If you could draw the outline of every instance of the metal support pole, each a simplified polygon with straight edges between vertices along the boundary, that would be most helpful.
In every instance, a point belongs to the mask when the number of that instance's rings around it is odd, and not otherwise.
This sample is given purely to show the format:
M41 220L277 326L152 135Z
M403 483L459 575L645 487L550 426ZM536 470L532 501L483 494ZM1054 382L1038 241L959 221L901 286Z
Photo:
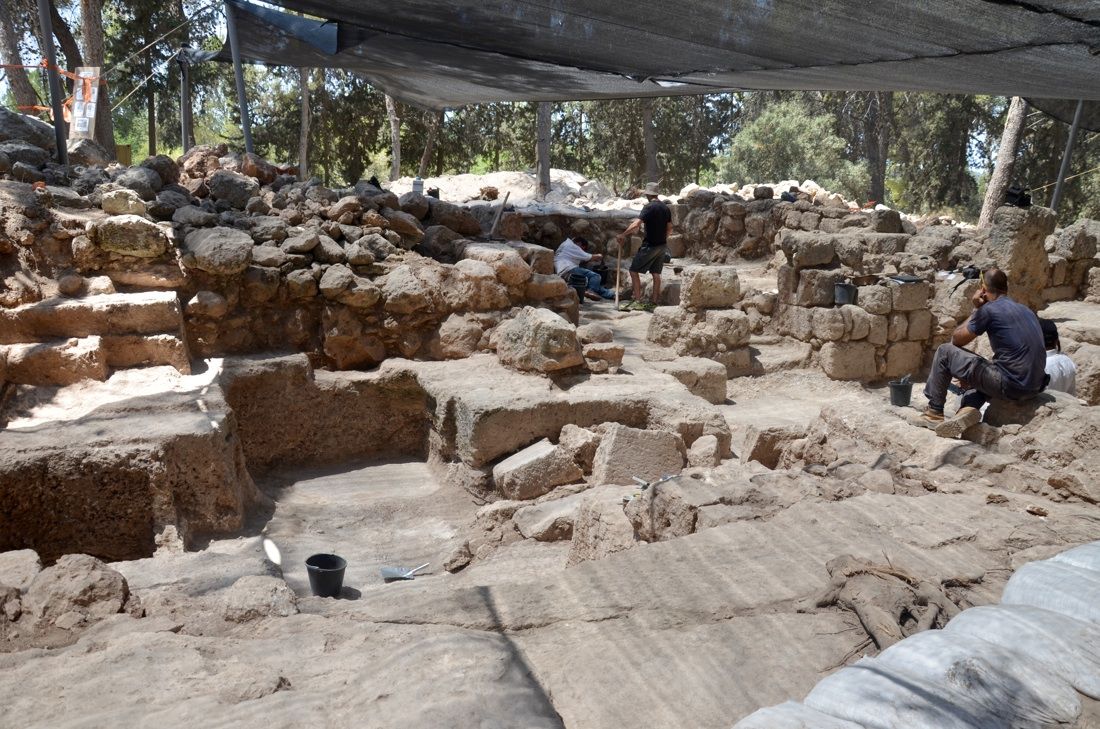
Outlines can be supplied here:
M234 14L231 4L228 0L225 3L225 9L227 25L227 31L235 74L237 95L246 152L253 153L253 146L251 128L246 99L243 72L241 62L238 37Z
M188 112L190 105L190 71L189 60L185 54L186 49L181 49L176 59L180 69L181 75L180 91L181 97L180 115L181 121L181 146L185 154L189 149L189 141L191 137L190 116Z
M47 74L54 125L58 160L63 165L68 165L68 158L62 106L61 86L56 64L56 56L50 12L49 0L38 0L39 19L44 45L43 49L48 65Z
M1077 104L1064 153L1050 207L1057 213L1062 197L1065 180L1068 174L1073 149L1080 124L1084 104L1084 100L1079 100Z

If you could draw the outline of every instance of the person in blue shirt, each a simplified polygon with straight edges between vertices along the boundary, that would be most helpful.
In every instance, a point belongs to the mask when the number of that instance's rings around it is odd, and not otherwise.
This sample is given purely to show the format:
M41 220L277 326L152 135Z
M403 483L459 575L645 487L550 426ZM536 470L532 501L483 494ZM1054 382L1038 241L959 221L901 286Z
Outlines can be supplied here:
M1012 300L1008 295L1007 275L998 268L990 268L981 274L979 288L972 299L975 308L968 319L956 328L950 341L937 349L924 391L929 403L922 420L935 428L937 434L946 437L957 437L981 419L980 408L991 398L1022 400L1035 396L1044 389L1048 380L1045 370L1046 352L1043 334L1038 317L1027 307ZM944 418L944 406L952 378L958 378L964 390L958 410L951 419ZM988 336L994 355L992 362L963 348L983 333Z

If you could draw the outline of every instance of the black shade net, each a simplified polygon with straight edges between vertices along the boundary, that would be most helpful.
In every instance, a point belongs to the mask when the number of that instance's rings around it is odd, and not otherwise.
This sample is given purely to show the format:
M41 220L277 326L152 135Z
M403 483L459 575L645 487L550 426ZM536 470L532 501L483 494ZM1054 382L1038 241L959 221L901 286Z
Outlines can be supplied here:
M333 21L311 20L235 0L229 0L237 19L242 58L250 62L287 66L340 68L357 72L398 99L431 109L494 101L566 100L695 94L739 89L902 90L1100 100L1100 3L1096 0L920 0L691 0L661 3L624 3L577 0L502 0L475 3L450 0L273 0L282 7ZM215 56L228 61L228 47Z

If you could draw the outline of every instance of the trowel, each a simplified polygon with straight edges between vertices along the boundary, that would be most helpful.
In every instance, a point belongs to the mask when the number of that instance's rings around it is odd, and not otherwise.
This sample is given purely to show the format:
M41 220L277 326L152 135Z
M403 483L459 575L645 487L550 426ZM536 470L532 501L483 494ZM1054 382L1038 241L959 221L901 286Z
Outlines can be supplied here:
M380 571L384 581L388 582L402 580L412 580L419 571L429 566L430 563L426 563L415 568L410 569L402 567L393 567L383 566Z

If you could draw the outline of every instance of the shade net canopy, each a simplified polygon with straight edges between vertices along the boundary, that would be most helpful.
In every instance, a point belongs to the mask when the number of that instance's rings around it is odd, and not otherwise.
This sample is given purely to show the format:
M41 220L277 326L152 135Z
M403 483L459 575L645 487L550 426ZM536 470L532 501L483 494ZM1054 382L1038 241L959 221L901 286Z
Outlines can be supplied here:
M338 68L355 71L400 100L432 109L495 101L570 100L696 94L739 89L902 90L1100 100L1100 3L1096 0L875 0L689 0L659 3L619 3L602 0L491 0L485 3L442 0L272 0L284 9L326 19L317 21L234 0L228 2L236 17L242 59L272 65ZM228 48L217 56L228 60Z
M1078 102L1074 100L1028 98L1029 105L1068 125L1073 123ZM1095 132L1100 132L1100 102L1092 102L1086 101L1083 106L1079 123L1079 128Z

